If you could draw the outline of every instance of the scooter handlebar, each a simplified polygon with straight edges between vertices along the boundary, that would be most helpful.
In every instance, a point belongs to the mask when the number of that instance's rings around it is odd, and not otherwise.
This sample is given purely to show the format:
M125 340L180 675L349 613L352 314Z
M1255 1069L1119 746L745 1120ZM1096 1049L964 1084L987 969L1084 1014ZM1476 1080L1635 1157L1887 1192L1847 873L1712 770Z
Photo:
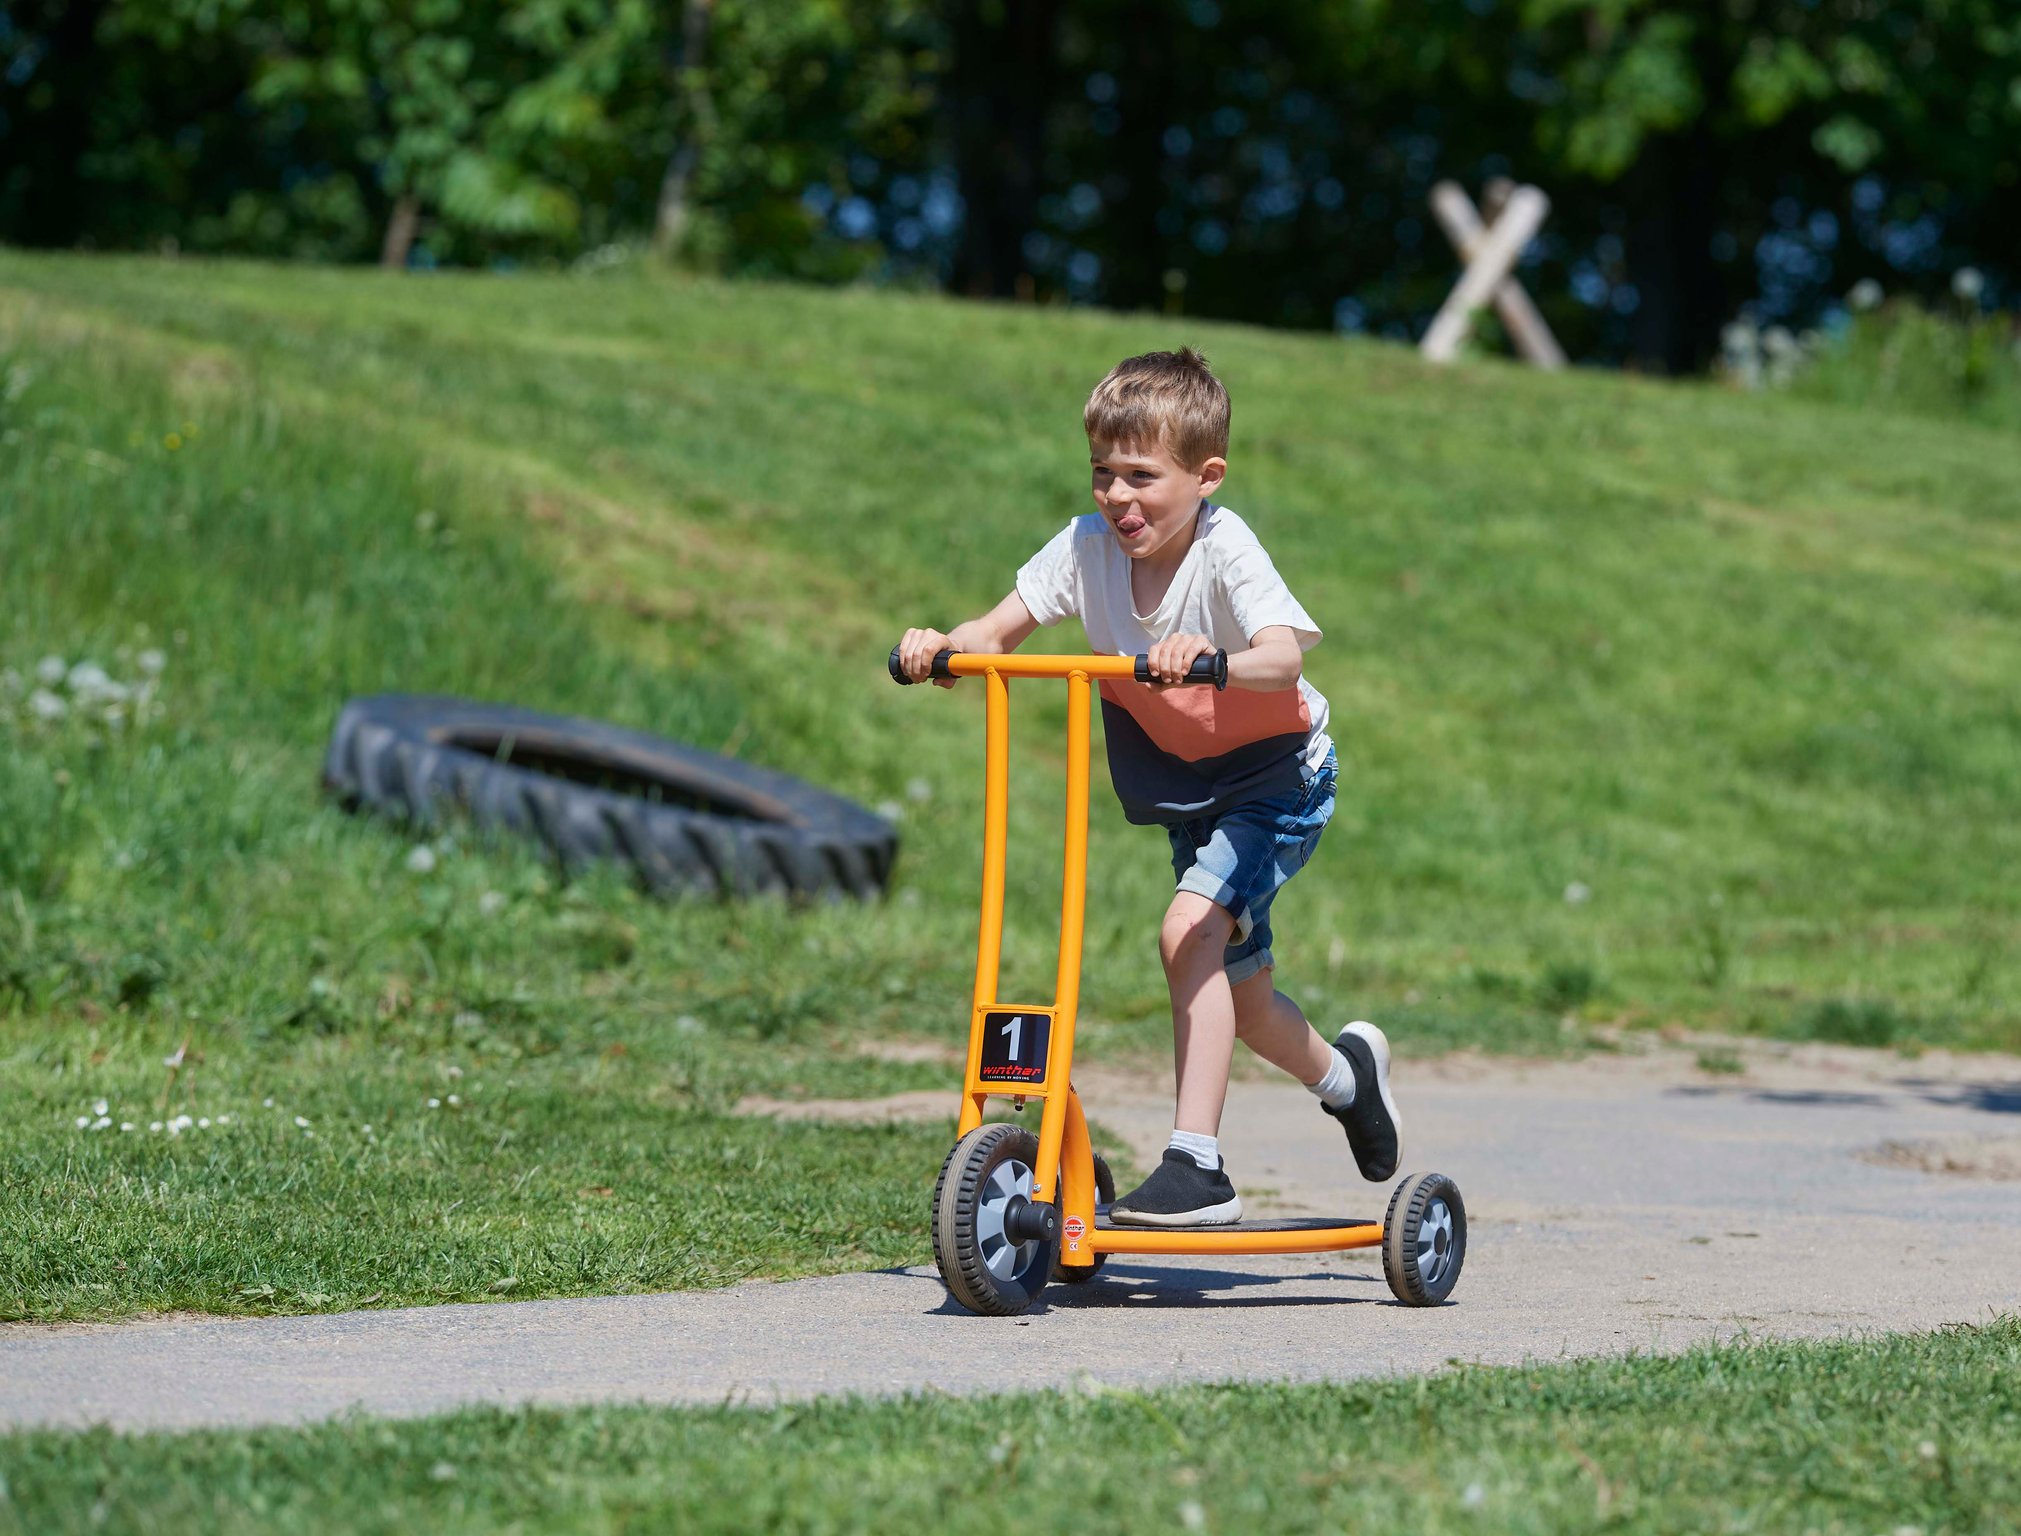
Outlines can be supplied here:
M1138 653L1132 660L1131 672L1124 674L1121 669L1125 657L1002 657L993 663L1007 676L1064 677L1074 670L1084 670L1090 675L1134 677L1135 682L1152 683L1148 654ZM1196 658L1183 682L1187 684L1209 684L1221 691L1227 687L1227 654L1224 648ZM958 652L944 649L934 657L930 675L936 679L950 679L957 675L949 665ZM903 672L899 647L893 647L888 660L888 672L895 682L907 686L913 681Z

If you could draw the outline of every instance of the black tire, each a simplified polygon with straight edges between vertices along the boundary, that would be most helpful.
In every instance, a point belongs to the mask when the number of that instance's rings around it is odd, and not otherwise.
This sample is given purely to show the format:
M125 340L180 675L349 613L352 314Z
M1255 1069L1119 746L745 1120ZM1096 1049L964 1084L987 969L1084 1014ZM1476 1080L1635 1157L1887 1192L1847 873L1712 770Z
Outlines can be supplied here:
M1097 1254L1092 1264L1070 1266L1056 1260L1051 1277L1054 1281L1074 1285L1087 1284L1099 1274L1106 1260L1107 1254ZM1098 1206L1105 1206L1113 1203L1115 1196L1114 1173L1098 1151L1093 1157Z
M887 884L896 852L896 833L882 818L846 799L780 773L613 725L449 698L383 694L349 701L337 717L323 775L325 787L348 807L374 810L426 829L454 812L485 828L536 840L571 874L600 859L630 866L643 886L657 895L875 897Z
M959 1140L944 1162L933 1196L932 1223L935 1258L946 1287L957 1303L978 1314L1008 1316L1026 1312L1036 1303L1053 1269L1058 1240L1013 1244L1002 1232L1002 1208L1020 1183L1027 1194L1038 1154L1037 1137L1023 1126L1001 1123L982 1125Z
M1442 1174L1430 1173L1407 1176L1394 1191L1386 1214L1382 1256L1385 1276L1396 1298L1409 1306L1439 1305L1449 1297L1459 1277L1465 1256L1467 1227L1464 1205L1455 1182Z

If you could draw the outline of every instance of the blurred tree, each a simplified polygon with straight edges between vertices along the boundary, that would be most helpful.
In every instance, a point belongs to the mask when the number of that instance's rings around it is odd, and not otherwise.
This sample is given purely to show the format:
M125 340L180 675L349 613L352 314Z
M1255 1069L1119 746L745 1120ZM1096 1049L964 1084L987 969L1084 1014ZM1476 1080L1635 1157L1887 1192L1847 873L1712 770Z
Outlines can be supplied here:
M1984 270L1986 303L2011 294L2021 233L2021 8L2006 0L1324 0L528 0L0 0L0 237L42 244L178 245L324 258L474 262L564 258L611 239L646 237L685 260L729 270L828 280L861 277L1406 336L1425 322L1459 267L1425 215L1430 182L1510 174L1547 187L1555 214L1524 259L1523 276L1573 355L1678 370L1704 361L1722 321L1747 304L1764 318L1815 319L1859 276L1931 291L1967 260Z

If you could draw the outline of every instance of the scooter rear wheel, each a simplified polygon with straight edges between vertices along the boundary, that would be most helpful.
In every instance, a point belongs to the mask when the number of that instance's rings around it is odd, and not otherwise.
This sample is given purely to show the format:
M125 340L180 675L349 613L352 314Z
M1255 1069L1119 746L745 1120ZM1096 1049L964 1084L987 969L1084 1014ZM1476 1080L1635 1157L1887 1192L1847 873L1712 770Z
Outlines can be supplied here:
M1444 1174L1426 1173L1407 1176L1394 1191L1386 1214L1382 1254L1384 1273L1396 1298L1408 1305L1431 1306L1445 1302L1456 1284L1465 1256L1467 1232L1465 1208L1456 1184Z
M1006 1231L1005 1220L1014 1200L1030 1200L1038 1154L1037 1136L1021 1125L990 1124L979 1127L959 1140L944 1162L933 1197L933 1237L936 1262L950 1295L965 1308L984 1315L1015 1315L1029 1310L1037 1301L1053 1270L1058 1242L1039 1239L1017 1241Z

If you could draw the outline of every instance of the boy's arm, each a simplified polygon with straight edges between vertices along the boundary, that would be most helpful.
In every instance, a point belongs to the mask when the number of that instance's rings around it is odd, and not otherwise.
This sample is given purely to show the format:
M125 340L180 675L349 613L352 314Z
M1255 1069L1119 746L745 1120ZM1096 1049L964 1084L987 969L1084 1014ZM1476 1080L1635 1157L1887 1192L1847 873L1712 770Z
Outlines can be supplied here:
M942 650L1000 655L1016 649L1038 626L1021 596L1014 590L987 613L957 626L946 634L930 628L907 629L899 647L901 667L914 683L928 679L934 657ZM952 687L955 679L935 679L942 686Z
M1278 691L1294 687L1302 672L1302 651L1295 629L1286 625L1269 625L1251 635L1249 649L1228 655L1227 686L1254 691ZM1159 683L1172 684L1184 680L1194 660L1217 649L1209 637L1194 634L1178 634L1159 640L1149 653L1151 674Z

